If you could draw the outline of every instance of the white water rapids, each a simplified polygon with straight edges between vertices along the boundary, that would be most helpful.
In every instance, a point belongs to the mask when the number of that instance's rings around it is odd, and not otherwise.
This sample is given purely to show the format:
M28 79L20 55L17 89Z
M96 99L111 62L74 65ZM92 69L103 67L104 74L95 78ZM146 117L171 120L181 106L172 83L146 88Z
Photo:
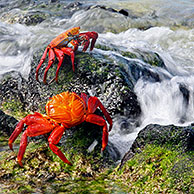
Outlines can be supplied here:
M163 60L167 69L167 70L151 67L153 71L157 71L159 73L168 75L168 79L162 76L162 82L151 82L139 79L134 89L140 103L142 111L141 119L141 126L137 128L134 128L130 121L126 120L130 118L115 118L113 131L110 135L110 139L118 145L120 145L120 150L126 146L130 146L137 134L142 128L151 123L165 125L173 124L176 125L188 125L194 121L194 30L179 30L173 31L166 27L155 27L145 31L141 31L136 29L130 29L119 34L106 33L101 35L99 41L102 44L119 48L124 51L142 50L143 51L152 51L158 53ZM189 103L185 102L182 92L180 90L180 84L185 86L189 92ZM127 123L129 127L128 131L131 133L126 134L126 131L118 133L118 128ZM111 52L104 51L103 53L108 56L111 56ZM114 61L119 62L116 57ZM113 58L116 55L114 50ZM129 58L126 60L134 60Z

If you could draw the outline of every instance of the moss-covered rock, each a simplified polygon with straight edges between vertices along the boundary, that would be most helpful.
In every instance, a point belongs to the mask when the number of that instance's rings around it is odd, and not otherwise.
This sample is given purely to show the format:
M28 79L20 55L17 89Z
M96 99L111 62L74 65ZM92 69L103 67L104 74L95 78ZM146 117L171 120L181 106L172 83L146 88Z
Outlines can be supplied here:
M83 123L78 126L66 130L61 140L57 146L63 151L65 155L73 164L73 166L69 166L65 164L49 149L47 141L44 136L29 138L29 143L23 160L24 168L20 168L16 161L16 155L20 138L14 143L16 153L10 152L6 146L10 133L10 129L5 130L8 135L1 133L0 144L1 148L0 165L0 193L30 193L34 192L41 193L65 192L82 193L117 193L142 192L153 193L155 187L162 191L174 193L179 192L192 192L193 174L187 173L189 170L193 173L193 168L191 164L193 163L193 127L185 128L170 126L163 126L151 125L140 132L131 149L125 156L119 169L115 169L115 163L107 151L111 145L109 144L102 157L100 154L102 137L102 127L87 123ZM35 72L43 51L34 54L31 71L28 80L23 79L20 75L14 78L10 76L5 77L0 84L0 104L2 109L19 120L29 113L36 111L41 113L45 113L44 107L48 99L52 96L67 90L79 93L84 92L98 97L107 109L111 116L122 115L137 119L141 112L140 106L133 90L133 86L128 83L125 76L126 69L122 69L122 66L113 64L110 59L105 62L91 53L76 52L75 63L76 71L72 72L72 66L69 57L65 58L59 73L59 85L54 82L49 85L43 85L42 78L48 61L45 61L40 70L39 75L40 82L35 81ZM137 81L141 71L148 75L155 76L133 64L131 72L133 72L131 79ZM57 64L57 59L48 72L47 81L51 80L55 75ZM96 141L97 145L90 153L89 146ZM182 161L187 163L186 167L182 166ZM179 176L184 173L184 180ZM96 114L102 115L99 109ZM11 131L15 128L12 126Z
M8 150L1 151L0 159L0 193L7 193L79 193L121 193L125 194L130 193L158 193L162 192L169 193L194 193L194 156L193 151L180 152L176 147L170 147L166 145L152 144L146 144L142 149L140 153L137 153L122 166L122 168L115 168L114 164L106 155L102 157L96 148L92 153L87 152L84 142L87 144L88 139L82 133L84 133L84 126L80 126L81 136L78 131L77 133L70 134L65 144L59 144L58 147L64 152L66 156L73 164L73 166L65 165L49 148L47 142L43 139L35 140L31 139L27 147L26 153L23 160L24 168L21 168L16 162L17 147L15 153Z
M151 144L156 145L163 146L163 145L170 149L176 149L178 152L183 153L188 151L192 151L194 155L194 127L192 126L183 127L171 125L167 126L162 126L155 124L150 124L140 131L137 137L129 150L125 155L122 160L121 165L122 166L131 158L137 153L140 153L144 148L147 144Z
M43 192L56 190L58 187L58 191L69 191L81 191L98 190L103 193L113 189L112 181L106 180L107 174L114 167L114 162L107 151L109 144L102 157L100 153L102 142L102 127L88 123L84 123L80 125L66 130L59 144L58 145L68 159L73 163L73 167L66 165L49 149L44 137L39 137L29 138L29 143L23 161L25 168L21 169L16 162L16 154L9 151L7 146L2 153L1 178L1 182L5 187L3 192L6 192L6 185L12 185L8 188L13 194L15 189L20 192L43 191ZM0 88L2 92L0 95L2 109L19 120L28 114L37 111L41 113L45 113L44 107L49 97L67 90L79 93L83 92L97 96L102 102L112 116L116 114L128 114L135 118L139 116L140 112L140 108L136 96L125 82L119 68L111 63L105 63L96 58L90 53L76 52L75 59L75 65L76 71L72 72L72 66L69 57L65 58L59 73L59 84L53 83L46 85L42 83L43 73L49 61L45 61L40 70L39 75L40 83L35 80L35 72L43 51L34 54L31 72L28 81L19 76L14 78L10 76L5 77L0 84ZM47 81L51 80L55 75L57 64L57 59L48 73ZM89 152L88 148L94 141L98 142L93 151ZM18 138L15 144L17 153L20 138ZM2 142L8 141L8 136L6 136ZM102 115L101 111L97 111L96 114ZM102 184L106 184L105 188ZM83 188L87 185L87 189ZM45 184L50 186L43 186Z
M117 181L116 182L126 186L125 193L183 193L194 193L194 153L193 151L182 153L177 151L176 147L172 148L167 147L163 145L148 144L143 148L141 153L137 153L123 165L123 167L113 173L112 173L110 177Z
M0 162L0 193L25 193L32 192L43 193L64 192L68 192L79 193L77 192L93 193L98 192L109 193L110 190L120 190L119 186L117 189L108 178L108 174L110 174L113 168L113 163L107 157L99 155L99 150L91 153L85 151L85 153L82 152L84 144L79 146L80 141L78 139L78 143L74 144L74 142L68 140L65 145L60 144L59 147L65 154L68 159L73 163L73 166L70 166L64 163L48 148L48 144L42 138L37 141L32 141L28 144L26 152L23 160L24 168L22 168L17 164L16 159L17 148L15 153L8 150L1 151ZM74 133L75 141L77 140L76 135Z

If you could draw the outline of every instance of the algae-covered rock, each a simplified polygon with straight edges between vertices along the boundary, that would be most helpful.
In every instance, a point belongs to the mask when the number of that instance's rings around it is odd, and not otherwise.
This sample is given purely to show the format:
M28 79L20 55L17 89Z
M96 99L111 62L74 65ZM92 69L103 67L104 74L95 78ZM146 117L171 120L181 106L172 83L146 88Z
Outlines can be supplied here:
M90 153L86 148L84 153L83 151L88 140L87 136L92 134L78 133L73 134L72 138L70 134L65 144L61 142L58 146L64 153L67 158L72 162L73 166L69 166L59 159L49 148L48 143L43 139L36 140L30 139L23 160L24 167L22 168L16 163L16 156L18 148L14 145L15 153L7 149L3 151L0 150L1 155L0 158L0 193L27 193L31 192L44 193L49 193L62 192L73 193L90 191L92 193L98 192L109 193L109 190L119 191L122 188L114 188L112 181L108 180L108 175L114 166L112 161L108 158L106 152L103 158L100 154L100 149L96 149ZM83 133L84 128L80 129Z
M129 150L125 155L122 160L121 165L122 166L131 158L137 153L141 152L142 149L148 144L152 144L161 146L164 145L170 148L171 149L175 149L180 152L194 151L194 128L193 126L181 127L172 125L166 126L162 126L154 124L150 124L140 131L136 139L133 144Z
M2 92L0 95L2 109L15 117L19 120L26 115L35 111L45 114L44 106L50 97L64 91L73 91L79 94L83 92L88 94L97 96L101 101L111 116L118 114L124 115L126 114L130 115L134 118L138 117L140 113L140 108L136 96L125 82L119 68L111 63L105 63L95 58L91 53L75 52L75 72L72 71L72 65L68 56L65 58L59 73L59 83L54 82L49 85L43 84L42 80L45 68L49 62L47 61L43 64L39 72L39 77L40 83L35 80L35 71L43 52L43 51L35 53L32 64L31 72L28 80L23 79L20 75L13 77L9 76L5 77L0 84L0 88ZM100 153L102 142L102 127L88 123L83 123L75 127L66 130L58 146L64 153L67 158L73 163L73 167L70 167L65 164L54 154L50 150L47 145L45 146L46 139L42 136L38 137L30 138L23 161L24 165L24 169L20 169L16 161L16 155L18 147L19 136L16 145L15 154L7 150L2 153L2 161L5 165L1 165L0 171L2 172L1 181L5 184L5 178L9 185L12 181L12 187L22 191L36 191L39 185L41 186L43 191L47 189L53 191L56 184L62 190L66 189L69 191L76 188L73 186L67 189L67 185L63 185L62 182L72 183L72 179L78 180L83 180L79 185L81 191L83 181L89 181L92 187L96 187L105 192L109 190L100 186L99 182L107 182L102 179L103 173L110 167L110 169L115 165L107 150L113 146L109 144L102 157ZM51 80L55 75L57 64L57 59L48 72L47 81ZM47 183L52 180L53 184L46 188L39 182ZM91 150L88 148L95 142L98 144ZM103 115L99 109L95 114ZM112 187L109 180L108 187ZM25 186L27 183L28 187Z
M120 183L122 186L122 188L126 187L125 193L194 193L194 151L189 151L182 153L177 150L176 147L167 147L165 143L164 145L158 144L147 144L142 148L140 153L136 152L133 157L126 161L122 168L116 170L109 176L116 180L117 184Z

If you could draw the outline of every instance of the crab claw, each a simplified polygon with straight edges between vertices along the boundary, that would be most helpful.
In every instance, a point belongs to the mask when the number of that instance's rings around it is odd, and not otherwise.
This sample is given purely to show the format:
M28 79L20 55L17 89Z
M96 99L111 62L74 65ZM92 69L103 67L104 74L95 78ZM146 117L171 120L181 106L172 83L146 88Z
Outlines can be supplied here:
M96 41L98 37L98 33L97 33L93 31L94 32L90 32L80 33L79 36L80 41L83 41L82 46L83 44L83 51L85 52L89 46L90 42L90 39L92 39L90 49L90 51L92 51L94 47Z

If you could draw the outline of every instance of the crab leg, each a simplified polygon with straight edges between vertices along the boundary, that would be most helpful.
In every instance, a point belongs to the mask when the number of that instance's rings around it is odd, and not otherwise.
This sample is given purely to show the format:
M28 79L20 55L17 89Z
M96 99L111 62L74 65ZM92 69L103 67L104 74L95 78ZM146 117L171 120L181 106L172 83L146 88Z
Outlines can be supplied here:
M101 117L97 115L93 114L91 114L87 116L85 120L87 122L88 122L99 125L99 126L103 126L103 130L102 141L102 150L103 152L106 147L108 143L108 133L106 121Z
M54 51L56 55L59 62L57 68L56 73L56 77L52 79L49 83L49 84L53 82L55 79L57 83L58 81L58 76L59 70L62 64L64 58L64 54L66 54L70 56L71 58L72 65L73 71L75 71L74 64L74 51L70 48L61 48L61 50L54 48Z
M18 162L20 166L23 166L21 161L22 161L26 149L27 143L27 138L28 136L31 137L45 134L49 132L55 128L59 126L58 124L50 121L45 117L39 113L37 112L33 113L35 114L31 114L22 119L17 125L14 131L10 137L8 143L11 150L13 150L12 145L12 144L21 132L24 126L24 124L28 125L27 129L25 131L22 135L20 143L20 146L17 158Z
M9 139L8 144L11 150L13 151L13 148L12 144L18 136L22 131L23 128L25 123L25 118L23 118L17 125L15 129L11 135Z
M52 79L49 83L49 84L53 82L55 79L58 84L58 76L59 70L62 64L64 58L64 54L61 50L54 48L54 51L56 55L59 62L57 66L56 75L56 77Z
M50 149L57 155L58 155L61 160L65 163L70 164L68 165L72 165L71 162L70 163L62 152L56 145L57 144L58 144L62 136L64 131L65 131L65 127L63 126L58 126L60 127L56 127L53 131L48 139Z
M41 66L45 60L49 47L47 46L44 52L39 64L36 69L36 80L39 81L38 78L38 73Z
M89 46L90 42L89 38L90 39L87 35L85 35L83 41L82 45L83 47L82 51L85 52Z
M45 134L49 132L55 127L56 127L57 129L58 125L50 122L46 119L39 113L36 112L36 113L32 115L27 115L29 116L25 117L25 122L28 126L26 130L22 135L20 143L20 146L18 154L17 159L18 162L21 167L23 166L22 162L21 162L23 158L27 145L27 136L32 137Z
M88 112L90 113L94 113L98 107L99 107L105 116L110 126L109 127L109 131L111 131L112 127L112 120L108 112L107 112L105 108L97 97L93 96L95 97L90 97L88 101Z
M50 48L49 51L49 60L48 65L45 70L43 80L43 81L46 85L46 81L47 73L49 69L53 63L55 58L55 54L52 48Z
M74 58L75 58L73 49L64 47L60 49L62 50L60 51L63 51L63 53L71 57L71 59L73 71L75 71L74 62Z
M20 143L20 146L19 151L17 157L17 161L20 166L23 167L23 165L21 161L22 161L24 155L27 145L27 131L25 131L22 135Z
M98 33L97 33L93 31L92 33L91 31L92 35L92 40L90 50L91 52L93 49L95 44L98 37Z

